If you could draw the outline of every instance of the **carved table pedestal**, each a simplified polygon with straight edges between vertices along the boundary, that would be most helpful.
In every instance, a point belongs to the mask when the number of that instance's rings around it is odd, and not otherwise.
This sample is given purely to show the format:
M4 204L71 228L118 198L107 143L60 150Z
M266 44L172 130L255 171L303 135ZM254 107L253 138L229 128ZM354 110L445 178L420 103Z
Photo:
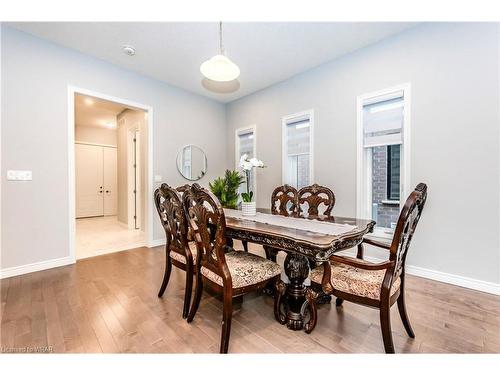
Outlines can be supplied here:
M282 324L286 324L287 327L292 330L300 330L304 329L307 333L311 332L316 324L317 319L315 299L317 298L318 293L304 285L305 280L309 274L309 262L307 257L296 253L288 253L284 263L284 269L289 281L288 285L280 280L276 286L278 292L275 301L275 319ZM307 312L309 316L309 320L305 320Z

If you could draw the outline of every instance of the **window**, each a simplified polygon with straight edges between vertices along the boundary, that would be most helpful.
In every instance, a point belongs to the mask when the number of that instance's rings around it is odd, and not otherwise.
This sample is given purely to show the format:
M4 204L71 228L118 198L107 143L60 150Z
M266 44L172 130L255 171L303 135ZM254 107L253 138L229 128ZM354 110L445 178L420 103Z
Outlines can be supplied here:
M401 188L400 183L400 160L401 156L400 153L401 145L391 145L387 147L387 200L399 201Z
M359 217L371 218L377 222L374 233L376 235L387 236L392 233L396 225L400 210L400 197L405 196L404 190L409 178L409 101L410 89L408 84L400 87L358 97L358 187L357 191L358 213Z
M239 170L239 162L242 155L247 154L249 159L250 158L256 157L256 129L255 124L246 128L241 128L236 130L235 137L235 169ZM250 177L250 188L254 193L254 198L256 195L256 169L254 168L253 172ZM243 183L238 190L240 194L246 191L246 187Z
M283 183L291 185L298 189L311 184L313 179L312 173L313 169L313 154L312 150L313 140L313 110L289 116L283 118L283 175Z

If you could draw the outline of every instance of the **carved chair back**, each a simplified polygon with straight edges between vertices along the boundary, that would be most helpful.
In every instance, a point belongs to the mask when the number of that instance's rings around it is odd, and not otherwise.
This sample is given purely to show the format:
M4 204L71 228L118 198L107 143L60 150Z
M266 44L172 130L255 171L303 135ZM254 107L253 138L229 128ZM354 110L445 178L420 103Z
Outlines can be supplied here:
M297 198L297 190L293 187L287 184L278 187L272 192L271 203L271 213L284 216L297 216L297 207L298 203Z
M392 280L396 280L404 271L406 257L411 241L425 204L427 196L427 185L423 183L419 183L407 199L399 217L390 249L390 256L389 260L394 262L394 269L389 269L386 275L386 278L392 276ZM391 272L392 270L392 275L387 275Z
M321 215L329 217L335 204L335 196L332 190L326 187L315 184L301 188L298 192L298 212L299 216L303 216L303 211L306 205L307 207L307 217L311 219L318 219ZM320 205L322 211L320 214Z
M166 245L168 250L178 252L186 258L190 252L185 250L188 248L188 240L187 238L188 226L182 203L181 197L177 190L164 183L154 191L154 201L163 227L166 235Z
M208 269L222 277L226 286L232 287L232 282L230 273L225 260L225 251L227 247L225 232L226 232L226 224L224 211L218 199L209 190L202 188L199 184L195 183L183 193L183 201L184 211L186 215L195 241L197 246L199 265Z
M181 192L181 197L183 193L191 187L192 186L188 184L184 184L184 185L177 187L176 189L180 194Z
M181 201L182 204L182 199L184 192L190 188L192 186L188 184L183 184L185 185L179 186L175 189L180 193ZM187 238L188 242L190 242L194 241L193 238L189 225L187 224L186 225L187 227ZM187 223L187 220L186 218L186 222Z

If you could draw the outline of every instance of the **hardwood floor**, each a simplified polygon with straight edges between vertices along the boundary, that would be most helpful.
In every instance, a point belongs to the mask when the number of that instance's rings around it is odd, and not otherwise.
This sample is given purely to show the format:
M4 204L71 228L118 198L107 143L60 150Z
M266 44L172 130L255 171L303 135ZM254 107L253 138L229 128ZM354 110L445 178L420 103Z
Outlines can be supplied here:
M183 272L174 267L169 285L162 300L156 296L163 275L164 255L162 248L140 248L81 260L73 265L1 280L1 348L32 348L50 346L54 352L103 352L218 353L223 305L217 297L205 291L196 319L190 324L181 318L184 280ZM395 306L391 313L394 342L397 353L417 352L430 353L463 353L500 352L500 297L407 275L407 305L416 338L408 339ZM384 353L379 323L378 311L346 302L340 309L335 304L319 306L318 325L312 334L290 331L273 320L273 297L261 294L251 294L235 309L229 351L233 353ZM252 246L250 251L263 254L261 248ZM283 262L282 254L277 260Z

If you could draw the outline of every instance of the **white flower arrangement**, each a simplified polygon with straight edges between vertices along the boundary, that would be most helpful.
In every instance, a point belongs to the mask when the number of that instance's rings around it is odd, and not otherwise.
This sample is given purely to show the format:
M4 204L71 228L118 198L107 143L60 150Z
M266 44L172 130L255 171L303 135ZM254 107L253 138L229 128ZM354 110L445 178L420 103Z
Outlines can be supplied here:
M248 154L241 155L239 166L244 171L246 180L246 193L242 193L243 202L251 202L253 197L253 193L250 189L249 182L250 178L250 174L253 168L265 168L264 163L260 160L254 157L255 158L248 159Z

